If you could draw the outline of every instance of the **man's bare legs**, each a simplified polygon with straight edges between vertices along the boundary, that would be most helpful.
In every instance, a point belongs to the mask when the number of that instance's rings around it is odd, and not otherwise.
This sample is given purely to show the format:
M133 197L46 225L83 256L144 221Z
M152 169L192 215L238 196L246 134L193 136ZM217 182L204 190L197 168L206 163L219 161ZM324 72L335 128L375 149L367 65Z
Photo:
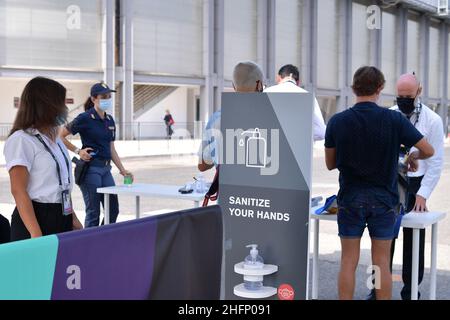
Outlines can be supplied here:
M339 275L338 285L339 289L339 300L352 300L354 295L355 285L355 275L356 269L358 265L360 254L360 239L345 239L341 238L342 253L341 254L341 267Z
M377 275L375 272L376 282L379 278L379 288L376 287L376 296L377 300L392 300L392 274L390 270L390 260L391 248L392 240L376 240L372 239L372 262L374 266L379 267L376 269L381 274Z

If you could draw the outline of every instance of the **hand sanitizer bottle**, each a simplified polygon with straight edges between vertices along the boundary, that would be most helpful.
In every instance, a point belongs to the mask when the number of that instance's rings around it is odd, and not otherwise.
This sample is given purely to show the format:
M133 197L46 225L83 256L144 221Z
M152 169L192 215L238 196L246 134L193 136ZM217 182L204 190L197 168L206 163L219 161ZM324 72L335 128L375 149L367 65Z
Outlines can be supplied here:
M196 187L196 193L203 193L207 191L206 188L205 178L204 177L202 173L201 173L197 176Z
M254 270L263 269L264 267L264 263L263 258L259 255L258 246L259 245L254 244L252 245L248 245L247 248L251 248L250 253L245 259L244 264L244 268L247 269ZM249 290L255 291L260 289L264 286L262 281L251 281L245 280L244 283L244 287L248 290Z

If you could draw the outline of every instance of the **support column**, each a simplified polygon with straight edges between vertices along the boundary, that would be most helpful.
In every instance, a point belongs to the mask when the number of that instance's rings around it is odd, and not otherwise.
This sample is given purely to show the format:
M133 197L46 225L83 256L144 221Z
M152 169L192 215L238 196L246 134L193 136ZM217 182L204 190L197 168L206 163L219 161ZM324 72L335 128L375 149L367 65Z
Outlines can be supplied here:
M203 70L205 77L205 84L200 87L200 107L201 111L200 120L206 123L213 112L214 96L213 88L214 68L214 32L215 34L214 25L214 6L215 0L204 0L203 5Z
M131 140L133 137L133 132L132 127L133 123L134 103L134 52L133 48L134 46L133 39L134 35L133 28L133 0L121 1L122 9L122 47L123 57L122 61L123 65L122 101L121 117L122 115L121 124L121 138L125 140Z
M369 38L370 44L370 64L380 69L381 69L382 53L381 49L382 43L382 29L374 29L369 31L370 39ZM372 5L377 5L377 1L372 1ZM382 26L382 10L380 13L381 23Z
M267 67L266 76L268 80L269 84L275 84L276 78L276 74L278 70L276 70L276 0L268 0L268 6L267 27L268 29L267 34L268 38L267 45Z
M221 102L222 94L224 87L224 60L225 42L224 38L225 22L224 12L225 10L224 6L225 6L224 0L215 0L214 13L214 72L215 76L214 91L214 99L213 110L216 111L221 108Z
M102 46L102 62L104 73L104 78L103 80L110 88L115 89L116 84L115 83L115 1L109 0L103 0L103 23ZM115 116L115 107L110 112L114 118ZM112 105L115 106L115 95L112 95L113 103Z
M337 100L337 112L342 111L351 106L352 102L352 92L351 88L352 80L352 0L343 0L339 2L340 21L339 32L340 42L342 47L340 49L340 62L339 79L340 95Z
M407 52L408 30L407 26L408 20L408 11L401 3L397 9L396 15L397 19L396 23L397 25L396 31L398 35L397 37L398 41L397 40L396 61L397 71L398 75L404 74L408 72L407 68L408 50Z
M257 14L258 18L257 23L257 62L262 68L266 78L265 80L268 85L272 85L275 84L275 35L276 5L275 0L259 0L257 3Z
M317 56L318 34L317 30L318 20L318 5L316 0L304 0L303 20L304 22L302 46L303 48L302 57L302 61L305 78L304 81L305 89L315 94L317 87L317 63L318 59Z
M221 97L223 90L224 83L223 79L224 69L224 0L203 0L203 44L204 48L203 61L203 66L205 78L205 84L200 88L201 104L201 121L207 122L211 115L221 107Z
M429 96L429 42L430 44L429 37L429 18L426 14L422 14L420 18L420 46L419 50L420 60L420 68L418 76L421 82L423 87L422 100L425 104L428 102Z
M448 87L449 85L448 81L449 63L449 27L446 23L442 23L440 30L441 57L440 68L441 72L440 76L441 88L440 115L442 119L444 126L445 132L447 132L448 112L448 107L449 91Z

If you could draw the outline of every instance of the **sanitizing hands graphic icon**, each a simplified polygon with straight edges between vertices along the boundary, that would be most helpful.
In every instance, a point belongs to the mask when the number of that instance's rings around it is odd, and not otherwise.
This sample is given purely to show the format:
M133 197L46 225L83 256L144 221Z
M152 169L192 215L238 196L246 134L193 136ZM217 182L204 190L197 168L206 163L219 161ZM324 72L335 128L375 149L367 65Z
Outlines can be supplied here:
M259 128L255 128L254 131L249 130L242 133L242 138L240 139L239 146L246 148L246 167L253 168L266 168L267 164L267 140L262 136ZM247 134L252 135L245 141Z

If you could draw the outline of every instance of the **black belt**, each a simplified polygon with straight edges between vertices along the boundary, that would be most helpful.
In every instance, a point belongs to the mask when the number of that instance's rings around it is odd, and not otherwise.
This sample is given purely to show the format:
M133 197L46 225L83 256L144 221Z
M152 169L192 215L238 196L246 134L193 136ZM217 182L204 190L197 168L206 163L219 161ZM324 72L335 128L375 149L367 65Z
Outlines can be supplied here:
M99 159L93 159L89 162L90 166L99 167L106 167L111 165L111 160Z

